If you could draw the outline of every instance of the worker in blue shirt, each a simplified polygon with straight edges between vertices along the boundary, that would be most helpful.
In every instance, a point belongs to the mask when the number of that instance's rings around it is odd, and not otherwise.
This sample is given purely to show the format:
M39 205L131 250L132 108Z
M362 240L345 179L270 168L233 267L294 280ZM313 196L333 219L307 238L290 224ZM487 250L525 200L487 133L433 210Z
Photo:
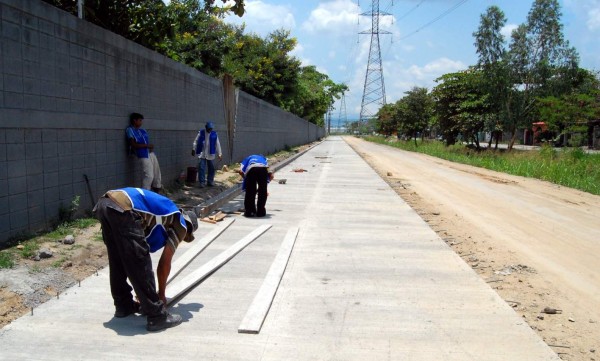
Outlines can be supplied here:
M194 238L193 233L198 227L197 217L194 212L181 210L169 199L161 195L142 188L121 188L106 192L99 200L94 208L94 213L101 223L103 239L108 252L110 288L116 310L114 316L119 318L126 317L134 313L142 313L147 316L147 331L157 331L179 325L182 321L181 316L169 313L166 308L166 299L165 295L166 283L171 267L171 262L176 249L181 241L191 242ZM150 253L163 249L157 268L158 292L157 291ZM133 300L132 287L140 303Z
M241 168L238 172L243 178L242 190L245 190L244 209L245 209L244 216L249 217L263 217L267 214L265 208L267 197L267 185L273 178L273 173L269 172L267 159L262 155L250 155L241 162ZM255 198L258 193L258 199Z
M205 185L214 186L215 168L214 161L217 156L220 162L222 158L222 152L220 142L216 131L213 130L214 126L212 122L208 121L205 126L205 129L199 131L193 143L192 150L192 156L196 155L198 158L198 179L200 187L204 187Z

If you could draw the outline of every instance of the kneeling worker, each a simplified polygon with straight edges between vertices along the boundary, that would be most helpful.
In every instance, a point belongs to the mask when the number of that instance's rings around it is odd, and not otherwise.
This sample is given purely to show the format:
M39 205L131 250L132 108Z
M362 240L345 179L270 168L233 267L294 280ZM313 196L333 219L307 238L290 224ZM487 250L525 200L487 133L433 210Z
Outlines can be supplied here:
M194 238L193 233L198 228L197 215L193 212L180 210L170 199L145 189L137 188L123 188L106 192L99 200L94 209L94 213L101 223L103 239L108 253L111 292L116 309L115 317L125 317L135 313L141 313L147 315L147 331L157 331L179 325L182 321L181 316L167 313L165 292L167 279L170 272L172 258L177 247L181 241L191 242ZM157 293L150 253L164 248L157 267L158 289ZM134 301L127 279L131 283L140 303Z

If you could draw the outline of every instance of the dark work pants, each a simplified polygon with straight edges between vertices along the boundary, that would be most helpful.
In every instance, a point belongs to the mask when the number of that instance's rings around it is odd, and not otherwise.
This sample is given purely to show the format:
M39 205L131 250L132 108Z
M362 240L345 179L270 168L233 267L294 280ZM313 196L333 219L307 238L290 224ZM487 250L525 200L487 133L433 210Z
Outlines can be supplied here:
M149 318L160 317L166 315L166 310L156 291L155 279L149 251L149 246L145 239L141 216L132 211L124 211L109 198L101 197L95 208L96 217L101 221L103 239L107 249L109 264L110 286L115 308L126 310L130 308L133 302L132 289L127 282L128 278L138 297L142 310Z
M246 190L244 202L245 213L254 213L258 216L261 217L266 215L266 211L265 207L267 198L268 171L266 167L254 167L247 172L245 182ZM255 199L258 192L258 198L255 205Z

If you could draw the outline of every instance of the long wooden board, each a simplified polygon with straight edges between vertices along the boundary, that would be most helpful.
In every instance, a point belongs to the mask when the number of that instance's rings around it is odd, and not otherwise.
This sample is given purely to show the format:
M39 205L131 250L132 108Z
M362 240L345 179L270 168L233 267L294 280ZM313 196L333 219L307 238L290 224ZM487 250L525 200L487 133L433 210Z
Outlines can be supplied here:
M273 226L268 223L257 228L249 234L199 268L189 274L178 282L175 283L166 289L167 306L170 306L182 298L190 291L202 282L241 251L249 244Z
M192 243L192 246L184 253L174 261L171 267L171 271L167 280L167 285L174 278L195 258L218 237L236 220L234 218L223 220L219 226L197 241Z
M296 227L289 229L271 266L260 289L256 295L243 320L238 328L238 333L251 333L255 334L259 333L269 310L284 273L296 239L299 229Z

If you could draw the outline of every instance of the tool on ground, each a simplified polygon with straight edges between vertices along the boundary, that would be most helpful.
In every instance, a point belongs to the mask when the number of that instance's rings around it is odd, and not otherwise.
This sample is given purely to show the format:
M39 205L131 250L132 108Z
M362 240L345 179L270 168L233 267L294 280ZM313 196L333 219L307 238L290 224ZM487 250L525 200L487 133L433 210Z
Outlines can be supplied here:
M550 314L561 314L562 312L562 310L549 307L545 307L541 312L543 313Z

